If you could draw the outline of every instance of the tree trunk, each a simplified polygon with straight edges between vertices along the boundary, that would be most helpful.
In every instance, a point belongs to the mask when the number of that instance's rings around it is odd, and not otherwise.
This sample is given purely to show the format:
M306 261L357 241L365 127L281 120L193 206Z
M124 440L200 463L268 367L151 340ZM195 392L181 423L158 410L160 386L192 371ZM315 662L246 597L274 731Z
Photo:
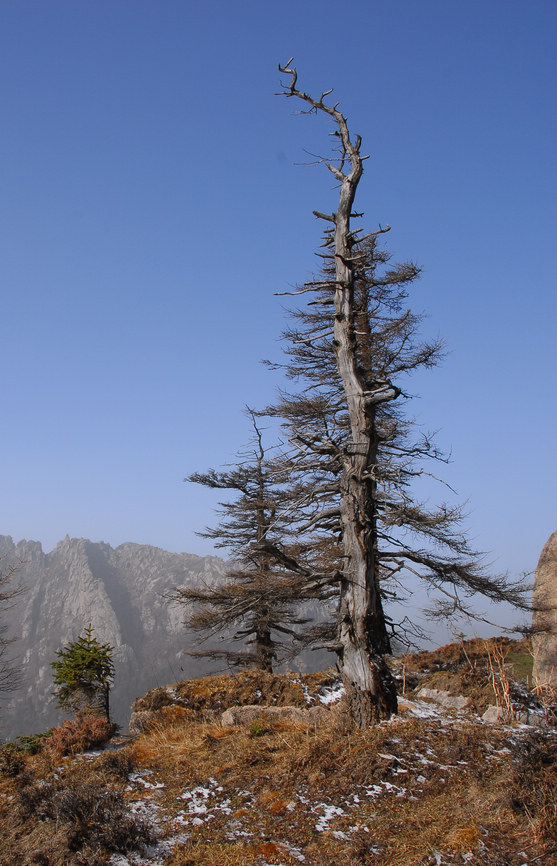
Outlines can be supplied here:
M280 71L291 76L290 88L283 90L285 96L301 98L313 111L328 114L336 122L340 156L325 164L340 184L338 208L334 214L313 213L335 226L325 245L333 248L335 267L334 294L334 330L333 343L338 371L343 383L350 423L352 441L346 449L342 476L340 514L344 561L341 581L336 649L339 669L347 692L353 724L363 727L389 717L398 710L394 680L382 655L389 650L389 641L379 592L377 554L377 496L374 475L377 441L375 422L375 405L395 398L399 392L388 382L375 382L371 390L358 367L354 301L355 267L353 248L357 241L350 224L356 191L363 172L363 159L360 153L361 139L357 135L352 142L346 120L336 106L327 106L323 100L329 90L317 100L296 88L297 74L290 60Z
M355 725L363 727L389 717L398 710L395 683L382 655L390 649L379 591L376 542L377 498L374 471L376 452L375 405L396 395L380 382L375 392L367 392L358 370L354 334L354 288L355 278L350 221L356 189L363 170L358 141L352 145L343 116L337 120L344 149L351 161L352 169L349 174L336 173L341 183L339 205L334 217L334 246L336 279L335 302L334 343L338 369L344 386L350 422L352 443L344 457L344 468L341 489L341 522L344 552L344 565L339 605L338 642L338 663L348 697L352 719Z
M258 612L258 624L254 639L257 662L257 669L270 673L273 673L273 663L276 656L275 648L270 629L265 627L264 623L268 617L268 610L264 609Z
M345 474L345 488L342 492L341 521L343 529L345 564L340 594L338 628L338 663L347 694L352 720L356 726L366 727L390 716L397 711L396 686L382 655L390 649L378 586L373 535L369 528L374 502L365 503L365 482L357 478L352 467Z

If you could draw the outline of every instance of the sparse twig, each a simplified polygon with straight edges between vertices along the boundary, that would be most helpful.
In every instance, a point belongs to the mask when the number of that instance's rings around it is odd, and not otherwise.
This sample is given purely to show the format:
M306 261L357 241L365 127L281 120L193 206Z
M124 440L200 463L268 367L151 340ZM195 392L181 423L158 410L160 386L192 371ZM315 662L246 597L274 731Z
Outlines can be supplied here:
M490 671L490 679L495 696L497 707L502 710L507 721L511 722L516 721L516 714L512 703L510 682L506 672L505 663L505 654L500 644L498 643L491 644L486 640L484 644L488 658L488 662Z

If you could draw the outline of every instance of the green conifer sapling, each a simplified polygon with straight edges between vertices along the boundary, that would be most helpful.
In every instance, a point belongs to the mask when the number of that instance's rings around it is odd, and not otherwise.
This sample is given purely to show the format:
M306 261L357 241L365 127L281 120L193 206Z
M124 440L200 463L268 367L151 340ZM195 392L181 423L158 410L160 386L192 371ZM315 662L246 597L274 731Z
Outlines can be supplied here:
M108 643L101 643L93 635L94 630L90 624L85 630L85 634L55 653L59 660L50 663L54 673L55 695L58 699L58 707L67 710L71 710L102 715L110 722L110 707L109 700L110 690L114 677L114 666L112 655L114 647Z

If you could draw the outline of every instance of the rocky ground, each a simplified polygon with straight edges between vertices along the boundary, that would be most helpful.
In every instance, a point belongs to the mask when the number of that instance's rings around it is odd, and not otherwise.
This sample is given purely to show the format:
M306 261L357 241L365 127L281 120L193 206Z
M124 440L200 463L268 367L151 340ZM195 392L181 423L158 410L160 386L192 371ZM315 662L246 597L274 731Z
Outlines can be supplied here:
M13 746L3 749L0 782L0 864L78 864L124 866L140 864L251 866L274 864L407 866L457 864L504 866L557 864L557 736L551 703L527 686L528 654L525 643L470 641L394 661L401 694L400 715L369 730L353 732L347 723L341 688L334 673L267 675L249 672L186 682L152 691L135 703L134 733L91 752L75 733L65 735L72 756L59 754L65 738L58 734L57 751L46 741L35 756ZM249 707L249 716L229 712L234 706ZM482 719L489 707L495 707L492 723ZM459 697L458 710L450 701Z

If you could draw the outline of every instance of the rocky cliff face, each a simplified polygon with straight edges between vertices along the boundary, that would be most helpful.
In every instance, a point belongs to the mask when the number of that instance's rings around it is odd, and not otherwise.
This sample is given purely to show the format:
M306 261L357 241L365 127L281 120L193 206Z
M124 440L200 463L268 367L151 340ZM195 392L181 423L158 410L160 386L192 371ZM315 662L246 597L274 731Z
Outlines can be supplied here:
M23 674L23 686L16 692L2 697L0 712L0 739L10 738L18 734L38 732L60 722L63 717L52 695L52 674L50 666L56 651L76 638L90 622L99 641L113 644L116 673L112 701L115 720L126 728L131 702L149 688L204 673L204 663L187 657L188 636L182 624L184 610L163 596L179 585L196 585L201 581L210 584L221 579L225 570L225 563L217 557L170 553L150 546L127 543L114 549L105 543L67 537L46 555L38 542L22 541L15 545L10 537L0 535L0 555L3 567L22 562L18 577L26 589L8 615L11 634L18 639L13 650Z
M56 709L50 664L57 650L76 638L90 622L99 641L113 644L116 675L111 700L113 718L127 731L131 702L152 688L200 676L214 669L207 660L192 658L186 654L192 648L192 639L183 625L184 609L166 597L177 586L211 585L223 578L227 565L218 557L169 552L151 546L127 543L114 549L108 544L67 537L46 555L39 542L23 541L15 544L9 536L0 536L1 568L22 563L17 576L26 589L9 613L11 634L18 639L13 649L24 678L22 687L11 695L0 695L0 741L20 735L40 732L62 721L63 713ZM292 666L298 670L318 669L332 664L333 656L319 650L297 660Z

